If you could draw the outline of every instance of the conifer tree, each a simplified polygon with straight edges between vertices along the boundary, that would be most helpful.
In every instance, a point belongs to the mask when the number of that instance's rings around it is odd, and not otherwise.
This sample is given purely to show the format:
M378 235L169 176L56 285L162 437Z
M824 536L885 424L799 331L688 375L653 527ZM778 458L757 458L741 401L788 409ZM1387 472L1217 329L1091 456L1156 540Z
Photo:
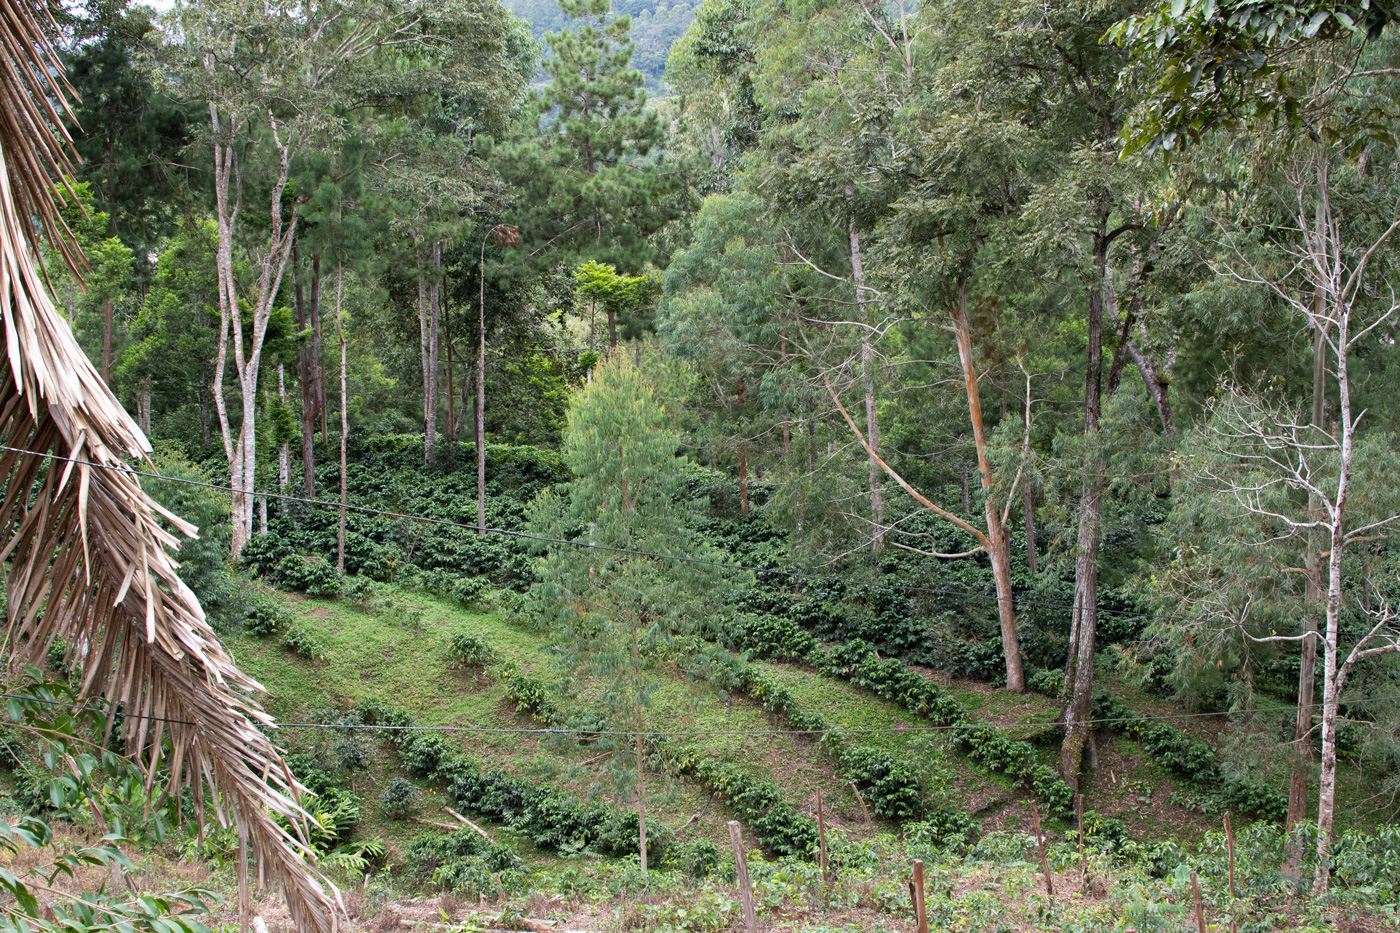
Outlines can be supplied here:
M551 266L587 258L613 265L622 273L638 273L655 252L647 239L677 213L675 176L664 170L659 152L666 132L656 111L647 109L642 74L630 66L634 48L628 15L609 19L610 0L560 0L568 16L585 21L579 28L545 37L552 54L543 64L550 80L535 101L536 134L498 151L498 167L518 195L521 235L538 246L528 251Z
M694 536L690 512L705 505L690 498L684 484L686 462L676 456L680 436L666 427L666 416L653 388L624 353L614 353L595 369L591 385L571 406L565 440L565 456L574 476L566 498L547 491L531 504L529 530L545 538L569 537L593 547L558 546L541 561L539 582L529 596L533 615L549 624L560 646L561 663L575 676L587 679L601 716L631 739L614 745L612 759L620 792L636 794L641 865L647 867L645 760L647 712L658 678L655 672L676 637L694 628L696 619L712 617L713 593L718 582L713 568L701 564L661 560L646 554L708 555L708 548Z

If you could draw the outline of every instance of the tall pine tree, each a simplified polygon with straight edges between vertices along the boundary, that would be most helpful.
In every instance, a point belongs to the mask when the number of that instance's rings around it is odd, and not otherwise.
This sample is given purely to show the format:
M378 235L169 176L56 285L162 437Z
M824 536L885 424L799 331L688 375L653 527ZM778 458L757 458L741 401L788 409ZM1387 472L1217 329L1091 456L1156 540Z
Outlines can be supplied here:
M531 592L530 612L549 625L559 643L561 661L573 676L586 679L599 714L630 739L612 744L612 764L619 791L637 800L641 866L647 867L645 759L646 715L668 647L698 619L712 618L717 572L710 565L662 560L648 554L707 556L711 550L693 534L690 511L704 506L690 497L685 485L685 461L676 455L680 437L666 427L666 417L653 389L624 352L614 353L595 370L591 385L571 406L564 451L574 477L567 498L545 491L530 507L529 530L543 538L572 538L581 546L556 546L540 564L540 580Z
M628 16L609 17L610 0L560 0L568 16L586 21L576 29L547 36L552 55L543 63L550 80L535 101L527 138L497 149L496 165L519 197L512 218L531 247L525 254L536 256L548 267L573 266L588 259L613 265L624 274L637 274L655 254L649 237L680 212L682 192L662 153L666 130L655 110L647 110L642 74L630 66L634 49Z

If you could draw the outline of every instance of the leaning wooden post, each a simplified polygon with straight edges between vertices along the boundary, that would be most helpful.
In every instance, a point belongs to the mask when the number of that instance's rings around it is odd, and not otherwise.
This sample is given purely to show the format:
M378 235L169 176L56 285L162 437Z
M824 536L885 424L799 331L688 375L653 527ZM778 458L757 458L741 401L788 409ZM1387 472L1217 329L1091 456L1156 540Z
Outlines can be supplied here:
M1235 846L1229 813L1224 813L1224 824L1227 840L1229 879L1229 890L1232 901L1231 910L1231 927L1232 933L1237 929L1237 922L1234 918L1235 907L1233 902L1237 897L1235 878Z
M1076 794L1076 806L1081 874L1081 883L1087 885L1087 874L1085 850L1085 840L1083 810L1084 799L1082 794Z
M237 860L237 873L239 904L239 919L240 933L248 933L251 910L248 863L249 836L245 815L238 811L235 815L235 823L238 849Z
M736 865L736 872L739 884L745 930L749 933L756 933L757 925L753 903L751 883L747 866L740 825L737 821L728 821L728 829Z
M913 879L912 886L913 890L917 933L930 933L926 916L923 863L920 859L913 862Z
M831 876L829 868L823 798L820 787L816 793L817 818L819 834L819 862L824 881L827 885L831 885Z
M1196 923L1197 933L1207 933L1197 873L1193 870L1191 873L1191 881Z
M1224 814L1224 823L1227 839L1229 882L1229 890L1232 898L1237 897L1235 879L1235 846L1229 812Z
M1045 851L1040 819L1035 801L1031 799L1031 806L1035 836L1040 859L1042 866L1047 894L1053 897L1054 893L1052 878Z

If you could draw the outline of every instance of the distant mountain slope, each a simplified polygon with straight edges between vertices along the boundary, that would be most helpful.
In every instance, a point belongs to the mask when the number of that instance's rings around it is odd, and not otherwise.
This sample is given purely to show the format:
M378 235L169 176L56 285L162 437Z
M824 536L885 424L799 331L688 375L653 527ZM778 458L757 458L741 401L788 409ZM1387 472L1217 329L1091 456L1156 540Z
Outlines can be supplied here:
M636 44L633 64L646 78L646 88L653 92L660 90L670 46L686 31L701 0L694 0L614 0L613 12L632 16L632 36ZM514 14L530 22L535 37L564 29L569 23L555 0L503 0L504 5Z

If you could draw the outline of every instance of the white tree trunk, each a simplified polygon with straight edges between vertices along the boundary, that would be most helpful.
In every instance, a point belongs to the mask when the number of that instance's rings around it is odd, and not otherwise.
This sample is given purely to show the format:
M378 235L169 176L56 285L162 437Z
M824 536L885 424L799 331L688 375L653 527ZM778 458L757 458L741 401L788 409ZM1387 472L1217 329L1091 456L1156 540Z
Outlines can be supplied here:
M867 437L869 448L869 479L872 520L874 527L871 546L878 551L884 544L881 481L882 471L878 463L880 439L873 373L874 363L874 351L870 331L866 328L863 332L861 346L861 367L865 398ZM864 327L869 327L860 236L853 210L848 217L848 231L853 277L860 323ZM854 186L849 185L844 189L849 203L854 197Z
M278 483L279 493L283 496L287 495L289 487L290 467L290 449L289 440L284 439L280 446L278 456ZM278 384L279 400L284 407L286 403L285 372L285 366L282 362L278 364ZM281 510L284 515L287 510L287 500L281 499Z

